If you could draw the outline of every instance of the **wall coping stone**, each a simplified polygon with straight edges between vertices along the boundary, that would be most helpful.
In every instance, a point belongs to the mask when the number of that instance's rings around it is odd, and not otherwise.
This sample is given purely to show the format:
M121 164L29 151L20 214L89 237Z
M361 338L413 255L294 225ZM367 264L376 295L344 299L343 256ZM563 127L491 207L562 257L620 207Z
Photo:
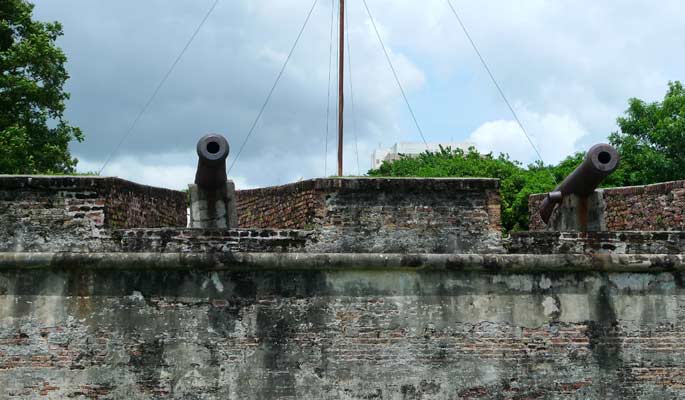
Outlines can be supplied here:
M427 270L470 271L495 274L508 273L514 274L535 272L542 273L571 272L620 272L651 273L669 271L685 271L685 254L546 254L542 255L520 254L385 254L363 253L204 253L78 253L63 252L43 253L25 253L7 252L0 254L0 271L35 269L122 270L169 270L173 269L190 270L332 270L409 270L420 271Z
M447 189L460 190L481 190L486 189L499 190L499 180L491 178L424 178L386 177L382 178L370 177L337 177L335 178L316 178L282 185L259 188L238 190L238 192L246 194L270 192L281 193L296 192L306 190L332 190L353 191L390 189L411 190L415 187L425 190L443 190Z
M114 184L115 185L124 186L143 191L156 192L179 193L185 195L182 191L152 186L141 184L116 177L104 176L83 176L61 175L56 176L46 175L8 175L0 174L0 189L42 189L75 190L96 188Z

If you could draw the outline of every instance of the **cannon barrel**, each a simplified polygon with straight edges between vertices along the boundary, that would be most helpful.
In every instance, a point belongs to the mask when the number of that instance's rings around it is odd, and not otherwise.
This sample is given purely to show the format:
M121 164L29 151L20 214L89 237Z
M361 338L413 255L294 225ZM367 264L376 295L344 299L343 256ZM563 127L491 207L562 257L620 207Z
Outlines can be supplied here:
M589 149L583 162L552 191L546 196L541 205L539 213L543 221L547 224L557 204L561 203L563 197L573 194L584 197L590 196L606 177L617 169L620 157L615 148L608 144L596 144Z
M226 160L229 153L229 146L228 142L222 135L216 134L207 134L200 139L197 144L198 164L195 179L195 183L199 188L212 190L219 188L227 183Z

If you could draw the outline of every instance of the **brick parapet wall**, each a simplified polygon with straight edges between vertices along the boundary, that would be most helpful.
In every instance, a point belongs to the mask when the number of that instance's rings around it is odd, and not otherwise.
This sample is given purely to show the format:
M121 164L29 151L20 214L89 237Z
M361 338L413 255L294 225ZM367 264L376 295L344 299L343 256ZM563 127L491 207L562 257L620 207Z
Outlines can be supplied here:
M546 229L546 224L542 220L539 213L540 208L542 202L547 195L546 193L544 194L534 194L530 195L528 199L529 219L529 231L541 231Z
M119 227L153 227L176 226L182 227L186 225L186 211L185 194L177 191L150 187L115 178L52 176L0 176L0 242L5 252L11 249L30 251L45 247L60 248L65 251L81 249L85 239L97 237L103 229Z
M605 218L608 230L685 230L685 222L683 214L685 210L685 181L675 181L650 185L607 189L603 191L604 202L606 207Z
M603 217L608 231L672 231L685 230L685 221L683 213L685 209L685 181L674 181L642 186L623 187L602 189L598 190L604 206ZM539 207L546 194L537 194L529 196L529 211L530 219L529 230L534 231L545 230L546 228L538 213Z
M106 195L105 210L105 226L112 228L139 228L144 227L148 228L165 227L185 227L187 223L187 196L185 192L143 185L117 178L109 178L104 182L103 191Z
M496 252L502 250L499 241L501 233L499 183L492 179L365 178L334 178L330 179L317 179L269 188L237 191L237 202L240 227L301 228L317 230L317 235L309 246L311 252L472 252L481 251Z
M303 229L320 223L325 214L325 199L333 193L375 193L381 196L387 193L412 193L425 194L427 199L435 192L466 191L478 192L483 191L488 193L486 205L490 224L497 229L501 229L500 214L500 201L497 181L490 179L464 179L384 178L332 178L328 179L313 179L285 185L256 189L240 190L236 191L239 226L245 228Z
M292 184L258 189L240 190L236 192L236 201L239 227L257 228L304 229L314 224L316 218L321 216L323 210L324 192L316 188L316 180L308 180Z

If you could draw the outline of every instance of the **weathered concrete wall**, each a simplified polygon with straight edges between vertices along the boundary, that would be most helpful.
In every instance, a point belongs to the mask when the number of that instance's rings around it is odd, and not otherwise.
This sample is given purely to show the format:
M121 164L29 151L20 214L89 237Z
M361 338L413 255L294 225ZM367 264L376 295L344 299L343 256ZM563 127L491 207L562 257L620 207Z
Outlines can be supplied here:
M683 214L685 207L685 181L675 181L643 186L613 188L597 190L587 205L589 211L588 220L589 230L628 231L638 230L647 231L678 231L685 230L685 218ZM577 201L567 200L561 207L557 207L551 219L552 224L549 228L543 223L538 213L540 204L544 198L545 194L538 194L529 196L530 224L529 229L533 231L542 230L566 230L573 225L573 221L578 221L579 206Z
M501 252L500 198L498 181L491 179L410 179L345 178L341 179L319 179L271 188L237 192L240 227L248 227L252 224L274 228L303 228L315 230L317 235L310 248L313 252L372 252L385 253L408 252L441 253Z
M311 229L250 229L118 228L119 223L108 223L107 196L120 199L129 192L111 193L101 178L20 179L0 189L0 399L419 399L685 399L685 233L677 232L516 233L502 243L499 234L499 199L496 180L322 180L312 186L323 195L315 203ZM159 208L168 194L185 219L185 198L173 191L140 196L142 215L131 214L131 223L148 223L145 210ZM133 200L115 200L113 207L124 213ZM149 222L166 220L153 210Z
M163 271L129 270L88 270L77 267L62 269L1 270L0 275L0 385L2 398L185 399L675 399L685 397L685 288L679 272L645 273L495 273L401 269L387 270L213 271L192 269Z

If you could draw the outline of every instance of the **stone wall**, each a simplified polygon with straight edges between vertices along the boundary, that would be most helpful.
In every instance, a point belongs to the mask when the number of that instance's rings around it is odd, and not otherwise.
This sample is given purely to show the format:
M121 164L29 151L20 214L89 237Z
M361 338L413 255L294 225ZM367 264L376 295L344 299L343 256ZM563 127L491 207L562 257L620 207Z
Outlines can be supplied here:
M240 190L236 192L239 227L250 228L310 229L324 213L324 203L326 194L320 187L321 180L308 180L280 186L246 190Z
M388 253L407 252L452 253L493 252L502 251L500 244L501 233L499 185L496 179L417 179L345 178L341 179L319 179L271 188L242 191L236 192L240 227L301 228L316 230L317 237L310 247L311 251L326 252L371 252Z
M684 279L680 272L643 273L555 272L524 273L391 269L325 269L234 271L188 268L181 270L151 270L135 267L91 270L75 264L58 269L25 269L19 267L0 271L0 397L10 399L48 398L129 399L392 399L676 399L685 397L685 307Z
M184 192L143 185L117 178L107 178L100 185L102 192L105 196L104 221L105 226L111 228L132 228L183 227L187 226L187 196Z
M685 230L685 220L683 214L685 210L685 181L676 181L651 185L608 189L604 190L604 200L607 211L605 217L608 230Z
M184 193L175 191L144 186L116 178L84 177L0 176L0 247L5 249L26 250L48 244L65 249L73 249L84 238L96 237L106 228L155 227L175 226L184 227L186 223L186 202Z
M642 255L651 254L685 254L685 231L639 231L617 232L554 232L531 231L527 232L513 232L504 244L509 254L605 254L609 255L630 254Z
M155 253L220 253L229 256L241 252L278 253L306 252L306 246L312 235L312 231L292 230L258 229L142 229L129 229L125 230L115 230L108 232L108 236L98 241L96 251L116 253L138 252Z
M634 230L653 231L676 231L685 230L685 221L683 213L685 209L685 181L675 181L643 186L625 187L602 189L597 190L595 194L596 200L592 202L599 207L596 211L597 217L600 221L595 225L600 226L602 230L615 231L630 231ZM542 221L537 212L545 194L538 194L529 196L530 223L529 230L535 231L548 229ZM577 210L571 206L568 206L561 211L559 207L555 210L553 218L561 213L576 214Z
M238 197L239 211L255 221L269 221L270 228L248 228L212 231L175 229L154 231L155 227L186 226L185 197L184 193L138 185L115 178L81 177L1 177L2 199L0 211L0 251L57 252L113 252L128 251L130 240L156 240L166 249L185 242L201 243L212 249L222 248L228 253L247 248L268 252L347 253L495 253L504 251L501 245L500 207L497 181L489 179L319 179L279 187L239 192ZM298 227L302 232L289 232Z
M685 232L530 232L513 234L504 242L500 241L498 182L490 180L417 180L333 179L299 183L283 203L293 203L296 208L254 212L284 223L289 215L310 229L211 229L118 227L122 224L163 223L175 208L185 219L185 199L182 193L144 188L102 178L68 178L0 177L0 336L0 399L381 399L684 399L685 395ZM271 206L279 203L278 189L273 189Z

